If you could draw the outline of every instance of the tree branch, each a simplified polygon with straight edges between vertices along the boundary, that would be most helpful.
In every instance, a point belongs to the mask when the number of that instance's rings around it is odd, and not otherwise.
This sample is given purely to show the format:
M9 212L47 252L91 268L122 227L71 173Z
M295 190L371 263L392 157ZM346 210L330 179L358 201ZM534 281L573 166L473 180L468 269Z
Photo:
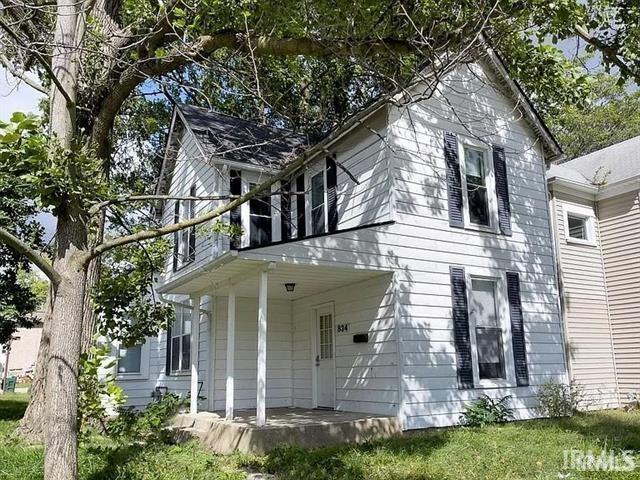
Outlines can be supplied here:
M38 51L29 48L21 38L8 26L0 19L0 27L14 40L22 47L31 52L45 70L53 83L63 96L69 106L75 107L75 103L71 98L68 93L63 87L59 80L53 71L50 64L47 61Z
M53 267L49 260L20 239L1 227L0 228L0 241L28 259L40 269L51 281L54 286L58 284L61 280L60 276Z
M90 207L89 214L93 215L102 209L115 204L130 202L138 202L162 200L208 201L219 200L227 200L231 197L227 195L219 196L187 196L165 195L153 195L128 195L110 199L97 203Z
M138 232L132 234L114 238L96 246L81 260L86 263L92 259L114 248L136 242L153 239L195 226L199 225L216 218L233 209L254 198L262 196L263 192L270 192L271 186L281 180L289 177L296 171L302 167L311 156L309 155L302 155L295 160L289 163L280 173L272 177L247 193L240 196L234 200L211 211L194 218L159 228L151 229Z
M49 92L42 85L30 78L23 72L18 71L11 63L5 55L0 54L0 62L11 75L20 80L35 90L44 94L48 95Z
M623 60L619 58L615 49L609 46L598 38L591 34L587 29L580 25L576 24L573 28L579 37L602 53L603 56L612 64L616 66L627 76L636 80L636 82L640 83L640 72L636 72L630 67Z

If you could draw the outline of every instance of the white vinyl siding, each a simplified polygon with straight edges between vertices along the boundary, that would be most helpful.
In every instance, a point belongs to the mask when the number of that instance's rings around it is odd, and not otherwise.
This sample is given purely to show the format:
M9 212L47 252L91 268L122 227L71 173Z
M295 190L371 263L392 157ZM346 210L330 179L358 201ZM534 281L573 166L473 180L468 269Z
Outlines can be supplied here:
M545 190L545 168L538 140L525 123L513 103L493 88L497 80L476 64L456 68L432 96L415 104L391 110L389 141L393 149L394 219L390 234L381 236L381 250L394 252L397 265L400 341L402 351L402 376L405 402L400 409L409 429L456 424L465 404L485 393L493 397L511 395L516 418L535 417L536 387L547 381L561 382L566 379L561 327L554 274L553 248ZM504 278L507 271L519 272L530 387L457 389L456 358L453 331L449 269L451 265L463 267L470 272L480 269L489 277ZM495 144L505 148L512 226L512 236L478 230L454 229L449 226L444 141L444 132L456 133L459 143L469 136L488 147ZM422 92L417 86L414 92L418 97ZM393 237L393 247L385 245Z
M598 213L604 262L617 373L621 401L626 402L628 393L640 391L640 195L637 190L619 196L599 201L598 206Z
M573 381L582 387L586 396L584 408L614 407L618 405L613 351L611 343L611 337L605 281L598 230L595 226L590 234L595 238L588 241L577 242L569 237L566 221L570 212L577 212L583 216L595 216L593 202L565 194L556 192L555 197L557 231L560 265L563 283L563 301L567 333L567 353L570 358Z

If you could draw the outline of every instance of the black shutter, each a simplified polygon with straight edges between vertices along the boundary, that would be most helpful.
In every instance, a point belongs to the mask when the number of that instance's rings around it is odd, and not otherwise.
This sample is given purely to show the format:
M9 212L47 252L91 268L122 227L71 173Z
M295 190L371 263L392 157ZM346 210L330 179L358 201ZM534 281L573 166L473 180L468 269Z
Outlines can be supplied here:
M192 261L195 259L196 239L196 227L194 226L189 229L188 261ZM195 214L196 202L192 198L189 202L189 218L191 219L195 218ZM195 184L190 190L190 196L195 197L197 192Z
M281 232L281 240L284 241L291 239L291 193L290 195L291 185L290 181L283 181L281 184Z
M168 376L171 374L171 364L172 354L171 350L172 346L172 337L171 339L172 332L171 323L169 323L167 327L166 353L165 375Z
M230 170L230 195L233 197L237 197L241 195L241 172L237 170ZM241 228L241 207L236 207L230 211L230 222L231 226L236 226L238 230ZM230 243L231 249L237 249L240 245L240 235L236 236L233 236Z
M179 232L175 231L173 237L174 242L173 247L173 271L177 271L178 267L179 249ZM179 223L180 219L180 204L179 200L175 200L174 207L174 224Z
M514 357L515 373L518 386L528 386L529 382L528 369L526 355L526 349L524 332L522 308L520 294L519 277L518 273L512 272L506 272L508 300L510 310L511 328Z
M495 175L498 212L498 221L501 232L506 235L511 235L511 213L509 197L507 173L504 148L493 145L493 158Z
M460 228L464 227L463 207L461 173L459 162L457 140L456 135L445 131L444 136L444 153L446 165L447 190L448 194L448 209L450 226Z
M456 351L456 355L458 386L461 389L469 389L473 388L473 380L472 355L470 337L466 289L466 282L464 269L460 267L450 267L450 272L452 295L452 313L454 328L454 336Z
M306 236L306 227L305 204L305 194L304 196L305 189L304 174L303 174L296 178L296 190L298 194L296 198L297 212L297 238L302 238Z
M328 215L328 232L336 232L338 225L337 196L337 178L336 163L333 157L327 157L326 162L327 189Z

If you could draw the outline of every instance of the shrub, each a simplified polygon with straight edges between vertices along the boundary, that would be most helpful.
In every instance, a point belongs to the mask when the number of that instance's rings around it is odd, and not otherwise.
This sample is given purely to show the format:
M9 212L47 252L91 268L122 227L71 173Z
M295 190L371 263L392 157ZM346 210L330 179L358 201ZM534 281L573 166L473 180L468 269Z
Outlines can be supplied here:
M570 416L578 412L578 408L584 397L582 388L576 384L569 385L561 383L547 382L538 389L537 396L538 403L537 408L537 412L542 416L555 418L559 417Z
M460 423L465 426L474 427L483 427L490 424L503 423L513 419L513 409L507 406L511 399L510 395L497 399L493 399L487 395L483 395L470 404L466 406L463 413L460 417Z
M132 439L144 441L148 443L156 441L166 441L168 438L168 433L166 427L172 417L178 412L181 407L185 405L186 400L174 394L169 393L163 396L159 401L151 403L143 411L137 411L130 407L120 408L118 411L118 416L111 419L107 425L107 434L111 437L117 440L123 440Z

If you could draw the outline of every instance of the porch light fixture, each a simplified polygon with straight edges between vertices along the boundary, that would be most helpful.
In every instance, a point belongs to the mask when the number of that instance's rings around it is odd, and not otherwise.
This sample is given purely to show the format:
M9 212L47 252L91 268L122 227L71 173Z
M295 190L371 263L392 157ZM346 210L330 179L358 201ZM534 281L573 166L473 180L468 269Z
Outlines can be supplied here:
M285 283L284 285L287 292L294 292L296 284L294 283Z

